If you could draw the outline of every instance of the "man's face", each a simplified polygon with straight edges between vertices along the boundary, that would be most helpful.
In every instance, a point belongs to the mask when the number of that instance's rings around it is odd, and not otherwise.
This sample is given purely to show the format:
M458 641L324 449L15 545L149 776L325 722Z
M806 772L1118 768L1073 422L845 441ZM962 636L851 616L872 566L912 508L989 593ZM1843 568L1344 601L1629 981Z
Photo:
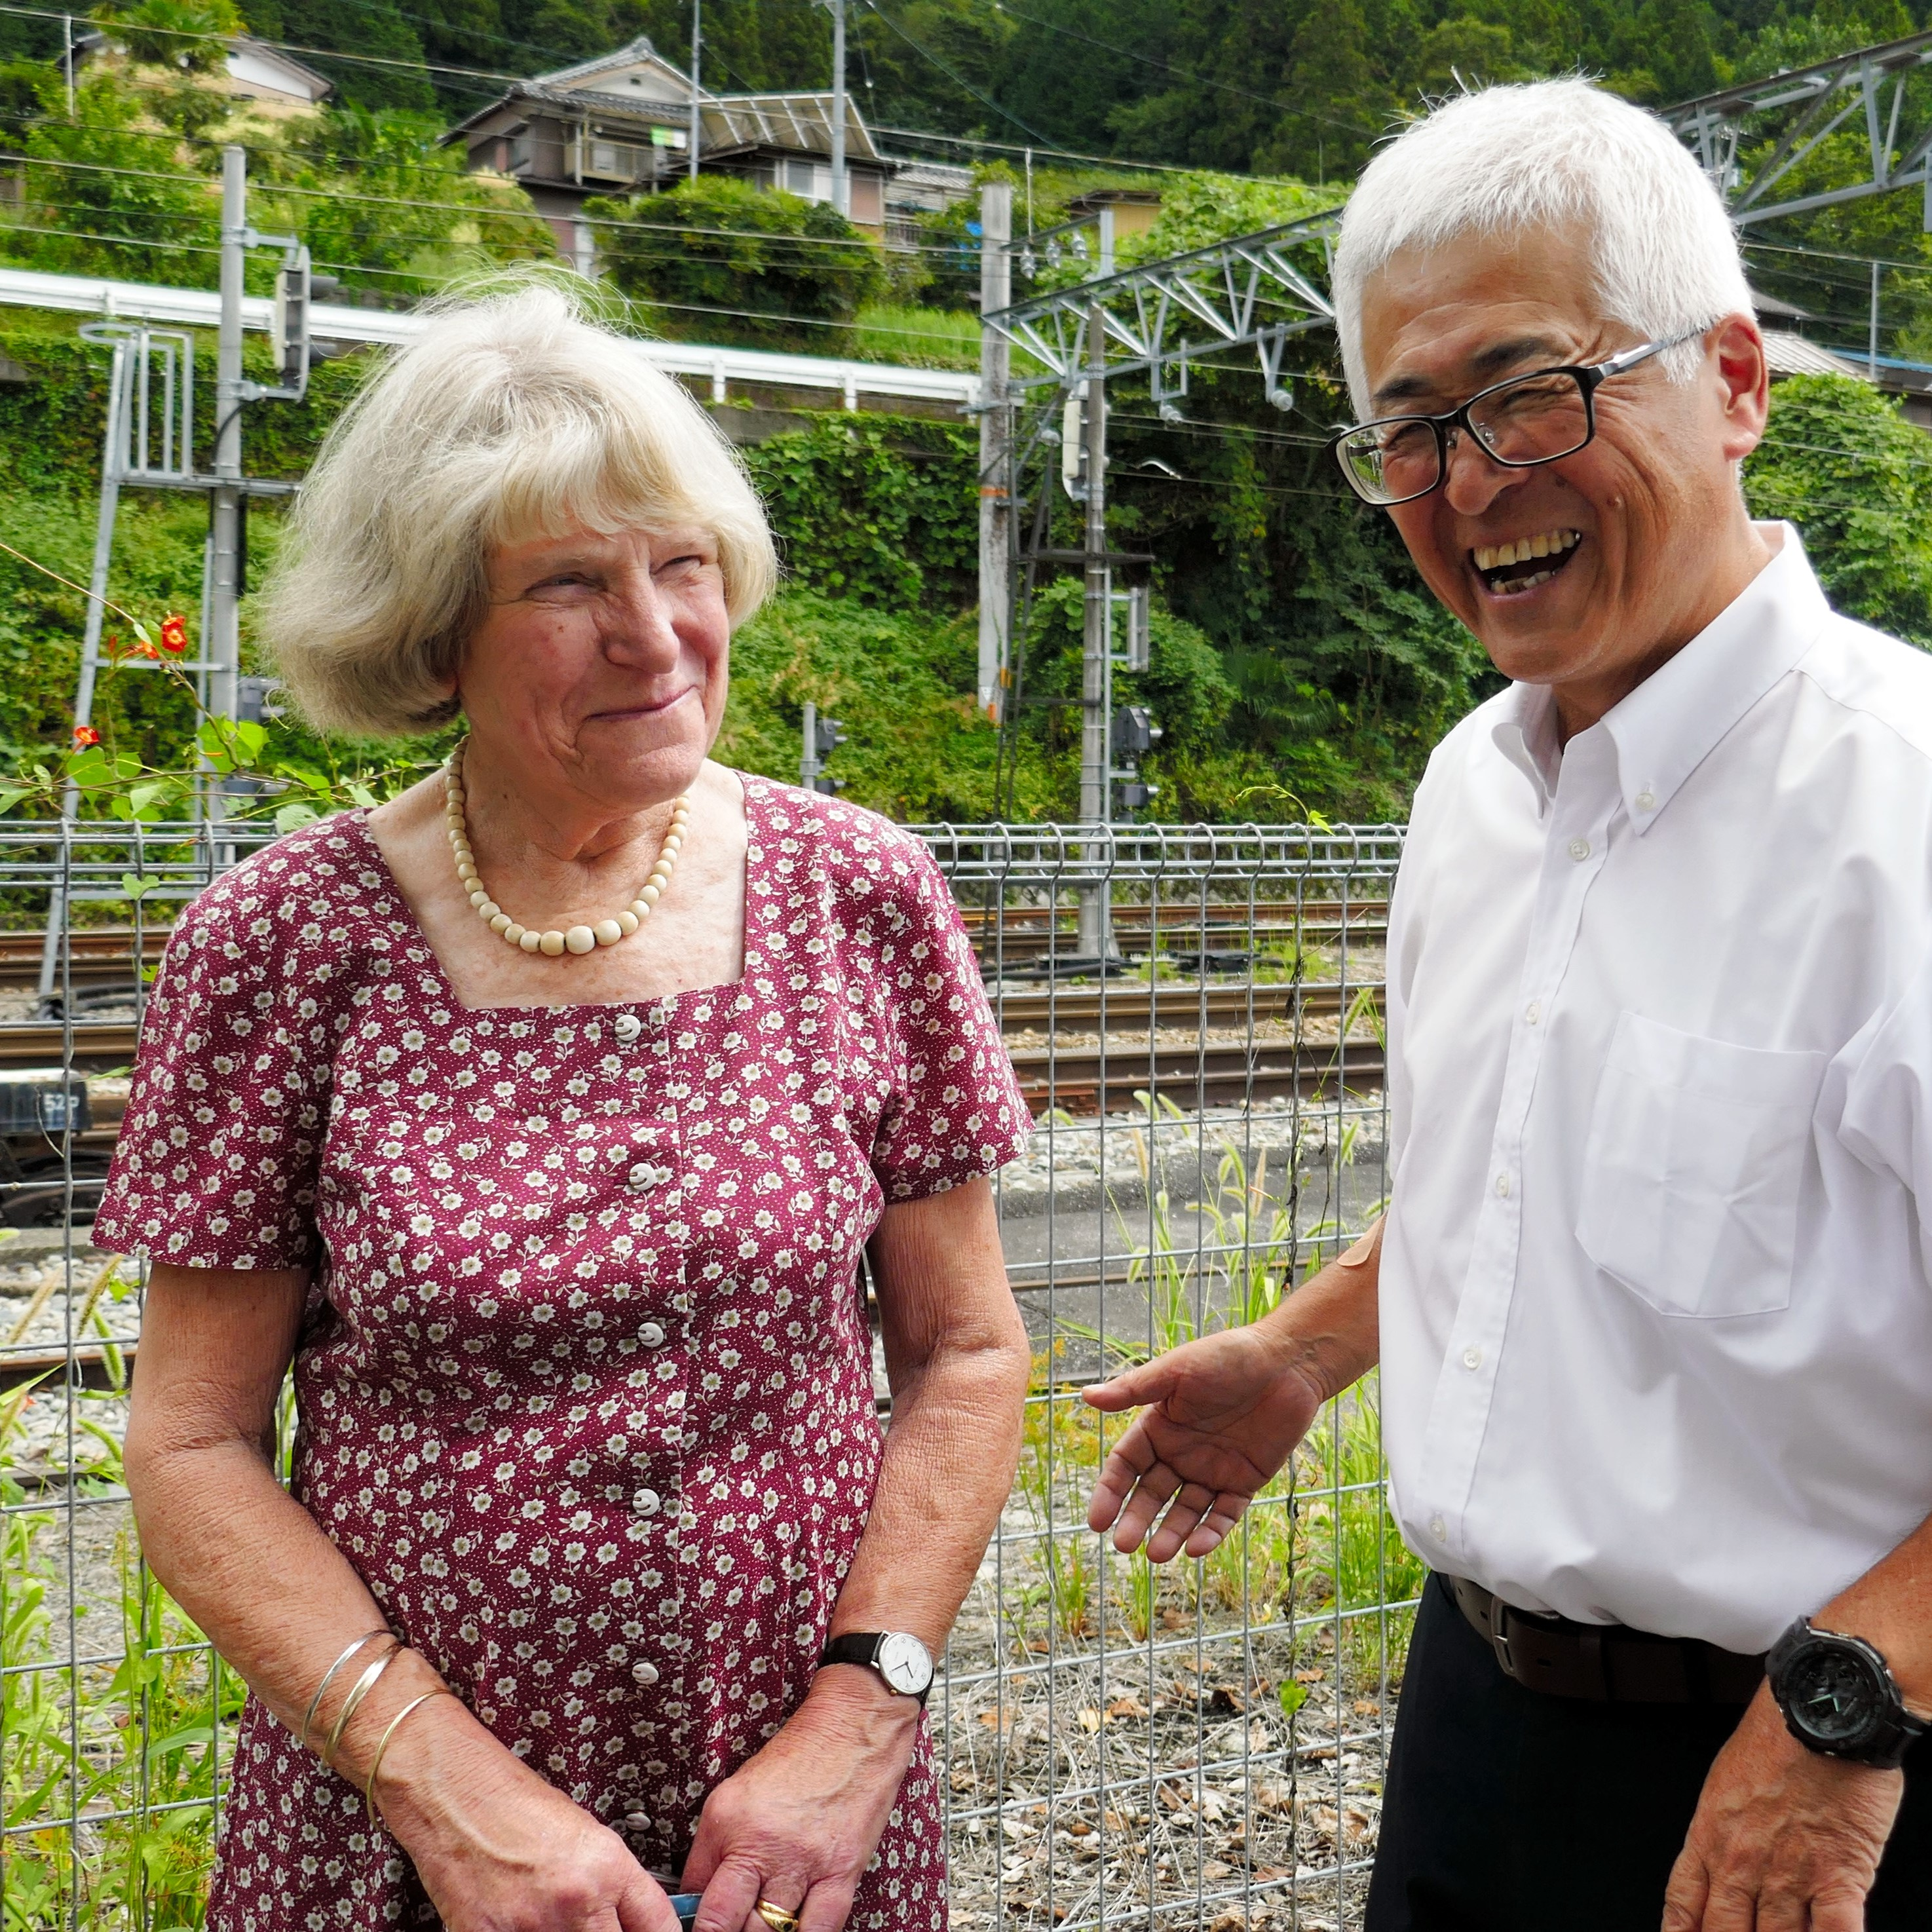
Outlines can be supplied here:
M1498 466L1465 434L1453 446L1444 483L1431 495L1388 511L1427 584L1513 680L1621 694L1708 622L1742 585L1715 583L1725 546L1748 538L1732 468L1762 433L1765 388L1761 345L1754 325L1740 316L1707 336L1704 363L1692 382L1673 384L1654 358L1595 392L1595 439L1574 455L1528 470ZM1594 364L1638 343L1633 332L1598 314L1586 234L1532 231L1497 238L1466 237L1435 251L1400 253L1365 286L1362 339L1373 416L1441 413L1504 377L1556 365Z

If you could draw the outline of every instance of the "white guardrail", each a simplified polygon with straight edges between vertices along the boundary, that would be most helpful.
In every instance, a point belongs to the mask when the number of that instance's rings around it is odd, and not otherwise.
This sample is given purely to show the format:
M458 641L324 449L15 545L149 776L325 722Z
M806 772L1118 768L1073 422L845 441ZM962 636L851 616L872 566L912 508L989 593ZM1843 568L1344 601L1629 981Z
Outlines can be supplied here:
M980 384L977 374L661 340L640 340L638 350L666 373L709 380L712 401L728 400L732 382L838 392L848 410L857 408L860 396L953 403L964 412L976 406ZM218 323L219 298L216 292L0 268L0 305L69 311L100 317L214 328ZM362 344L400 344L410 340L426 323L416 314L317 302L311 308L311 328L316 338ZM266 334L270 328L272 302L264 296L244 298L244 327Z

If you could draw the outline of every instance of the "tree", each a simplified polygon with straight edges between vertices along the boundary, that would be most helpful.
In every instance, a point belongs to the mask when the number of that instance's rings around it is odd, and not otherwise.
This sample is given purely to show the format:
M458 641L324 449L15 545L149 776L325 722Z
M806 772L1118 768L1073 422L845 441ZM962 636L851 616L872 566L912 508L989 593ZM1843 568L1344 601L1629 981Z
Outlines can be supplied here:
M220 70L226 57L224 38L242 31L242 21L231 0L143 0L131 8L110 2L94 9L93 21L127 48L130 58L136 63L173 68L184 73L205 74Z
M664 194L625 200L594 197L584 206L610 278L623 292L654 308L653 322L672 337L788 347L802 344L836 353L838 325L850 323L862 306L884 294L886 280L874 245L831 207L727 177L702 176Z
M1746 492L1756 514L1789 520L1798 527L1823 586L1837 606L1848 614L1924 647L1932 648L1932 440L1904 418L1896 406L1870 385L1851 376L1823 375L1791 377L1777 386L1767 438L1745 464Z

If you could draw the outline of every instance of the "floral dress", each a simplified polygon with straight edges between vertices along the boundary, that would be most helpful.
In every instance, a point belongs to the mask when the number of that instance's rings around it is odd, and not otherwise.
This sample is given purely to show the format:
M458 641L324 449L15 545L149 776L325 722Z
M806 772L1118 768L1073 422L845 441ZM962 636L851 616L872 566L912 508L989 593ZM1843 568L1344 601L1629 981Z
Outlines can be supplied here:
M358 813L304 827L225 874L183 914L146 1018L131 1098L94 1240L178 1266L317 1270L294 1368L300 1415L294 1491L364 1580L391 1621L507 1747L627 1838L647 1869L678 1870L706 1792L769 1739L805 1694L875 1487L881 1449L857 1267L883 1209L994 1172L1022 1147L1030 1125L947 886L920 842L864 811L749 776L743 977L674 997L607 1006L466 1009L459 1004ZM306 1932L434 1923L435 1913L395 1841L364 1825L362 1798L251 1699L243 1715L208 1910L220 1932ZM926 1728L849 1923L866 1928L944 1927L944 1844L930 1737Z

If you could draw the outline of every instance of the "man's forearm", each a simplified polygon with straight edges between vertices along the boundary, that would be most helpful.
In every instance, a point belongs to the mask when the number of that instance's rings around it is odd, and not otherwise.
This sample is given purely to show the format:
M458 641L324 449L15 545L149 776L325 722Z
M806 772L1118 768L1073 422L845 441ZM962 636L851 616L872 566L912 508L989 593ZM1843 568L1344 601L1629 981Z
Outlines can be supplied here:
M1903 1698L1916 1716L1932 1720L1932 1519L1929 1519L1886 1557L1828 1603L1810 1613L1810 1622L1820 1630L1858 1636L1873 1644L1885 1658Z
M1284 1366L1307 1378L1324 1400L1333 1399L1376 1365L1379 1353L1378 1280L1384 1220L1379 1220L1360 1242L1287 1297L1262 1325L1271 1345L1279 1349Z

